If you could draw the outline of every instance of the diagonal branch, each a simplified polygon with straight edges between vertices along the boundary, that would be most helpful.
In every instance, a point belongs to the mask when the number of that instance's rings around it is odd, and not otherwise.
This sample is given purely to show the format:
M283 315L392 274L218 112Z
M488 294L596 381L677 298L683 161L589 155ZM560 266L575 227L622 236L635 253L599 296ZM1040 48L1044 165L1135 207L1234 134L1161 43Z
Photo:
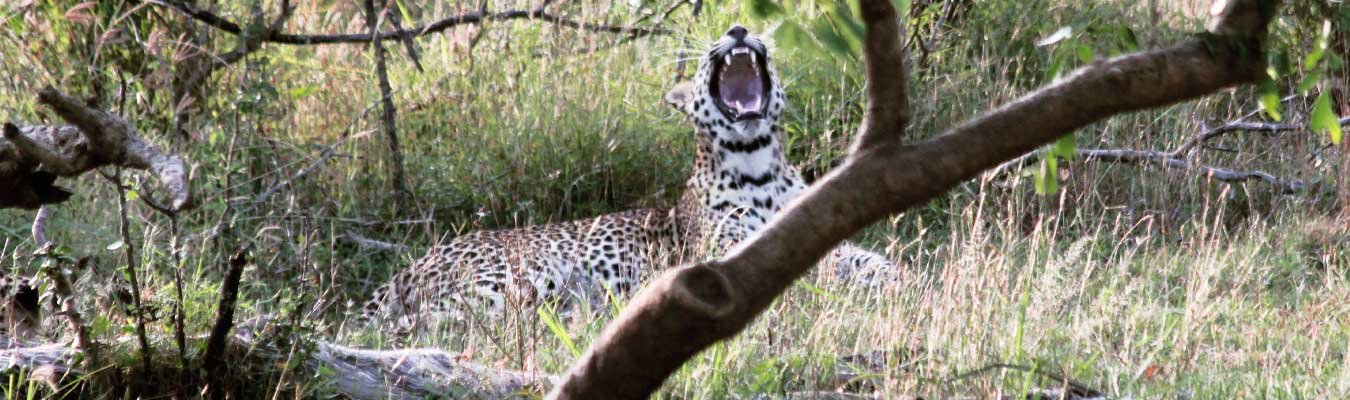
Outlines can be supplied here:
M398 13L390 12L391 2L386 2L382 13L389 16L389 20L393 27L398 31L407 32L400 38L410 58L418 72L425 72L420 60L411 32L404 30L401 23L401 19Z
M481 11L452 16L427 24L414 26L408 29L398 29L376 33L294 34L272 32L261 39L265 42L292 45L314 45L338 43L362 44L377 40L399 40L440 32L459 25L480 23L485 21L523 19L537 19L568 27L595 32L623 34L634 37L671 34L669 30L661 28L618 26L580 22L565 18L549 13L541 7L530 10L515 10L500 12L491 12ZM239 35L245 31L238 24L194 5L178 0L152 0L151 4L169 8L195 20L229 33Z
M761 313L780 294L842 240L880 218L926 202L976 174L1094 122L1117 114L1175 103L1260 79L1264 66L1262 39L1274 5L1271 0L1234 0L1243 4L1225 9L1216 26L1225 29L1176 46L1096 62L1073 73L1069 77L949 130L943 135L910 146L893 139L878 139L854 148L863 150L802 194L749 241L740 244L723 259L672 269L651 282L603 332L548 397L553 399L638 398L649 396L683 363L713 343L734 336ZM878 130L885 126L875 122L866 126L858 140L875 135L900 135L900 130ZM889 0L864 0L863 10L891 8ZM882 40L873 36L898 33L869 30L867 41ZM884 100L897 94L879 93Z

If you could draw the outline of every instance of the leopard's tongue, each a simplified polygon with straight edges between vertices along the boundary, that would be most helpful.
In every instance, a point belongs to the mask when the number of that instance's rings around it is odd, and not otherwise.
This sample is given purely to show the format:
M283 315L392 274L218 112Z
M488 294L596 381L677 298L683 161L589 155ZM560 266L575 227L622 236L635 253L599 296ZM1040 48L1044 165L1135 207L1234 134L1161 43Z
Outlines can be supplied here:
M763 85L753 59L749 54L746 53L730 56L731 60L723 67L719 84L719 96L723 103L733 111L737 116L741 116L760 112L763 100Z

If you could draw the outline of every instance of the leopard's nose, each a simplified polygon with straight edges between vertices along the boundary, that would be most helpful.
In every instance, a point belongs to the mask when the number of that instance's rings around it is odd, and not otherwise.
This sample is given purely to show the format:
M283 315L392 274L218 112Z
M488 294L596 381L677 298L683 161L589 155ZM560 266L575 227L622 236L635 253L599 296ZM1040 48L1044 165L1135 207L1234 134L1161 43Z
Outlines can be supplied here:
M744 40L749 31L744 27L738 24L734 24L726 33L726 36L730 36L738 41Z

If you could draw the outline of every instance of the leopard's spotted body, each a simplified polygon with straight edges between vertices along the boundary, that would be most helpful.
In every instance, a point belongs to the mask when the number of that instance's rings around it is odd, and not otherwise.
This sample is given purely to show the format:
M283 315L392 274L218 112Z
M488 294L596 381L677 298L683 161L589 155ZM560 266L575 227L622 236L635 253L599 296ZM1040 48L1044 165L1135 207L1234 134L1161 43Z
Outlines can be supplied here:
M806 188L799 171L785 159L779 119L787 105L782 85L772 66L766 44L740 26L733 26L702 59L695 80L680 85L666 97L696 124L697 145L694 168L678 205L672 210L633 210L583 220L508 230L475 232L456 238L447 245L436 246L409 268L397 273L390 282L378 289L363 309L365 318L395 317L405 321L464 317L467 311L498 313L512 305L531 306L542 300L562 299L566 294L603 295L605 291L622 292L637 286L654 266L714 256L755 234L779 211ZM869 276L895 268L886 258L846 243L835 249L827 261L840 275Z
M411 267L398 273L386 284L378 289L364 308L366 318L396 317L404 324L425 320L462 320L472 312L481 312L486 315L499 314L509 307L531 307L543 300L561 299L568 295L596 298L630 290L650 268L650 261L666 248L674 231L669 210L639 209L561 223L531 226L517 229L473 232L457 237L447 244L434 247Z

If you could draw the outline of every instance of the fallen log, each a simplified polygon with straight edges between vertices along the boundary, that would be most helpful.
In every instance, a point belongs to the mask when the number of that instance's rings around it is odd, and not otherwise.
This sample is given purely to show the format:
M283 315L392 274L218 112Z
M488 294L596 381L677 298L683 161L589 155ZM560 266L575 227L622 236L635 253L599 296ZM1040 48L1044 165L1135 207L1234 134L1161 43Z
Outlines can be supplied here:
M452 354L435 349L368 350L321 341L316 343L313 351L308 353L302 365L312 371L329 371L331 388L336 394L354 399L421 399L430 397L464 399L535 398L557 383L558 377L551 375L494 368L481 364L463 360ZM72 366L79 351L66 344L52 343L28 343L0 337L0 372L10 373L17 369L29 371L31 379L41 380L53 387L65 387L61 382L71 382L81 379L85 372ZM263 343L248 331L233 335L230 346L234 352L248 352L248 359L259 362L259 368L287 358L289 354Z

